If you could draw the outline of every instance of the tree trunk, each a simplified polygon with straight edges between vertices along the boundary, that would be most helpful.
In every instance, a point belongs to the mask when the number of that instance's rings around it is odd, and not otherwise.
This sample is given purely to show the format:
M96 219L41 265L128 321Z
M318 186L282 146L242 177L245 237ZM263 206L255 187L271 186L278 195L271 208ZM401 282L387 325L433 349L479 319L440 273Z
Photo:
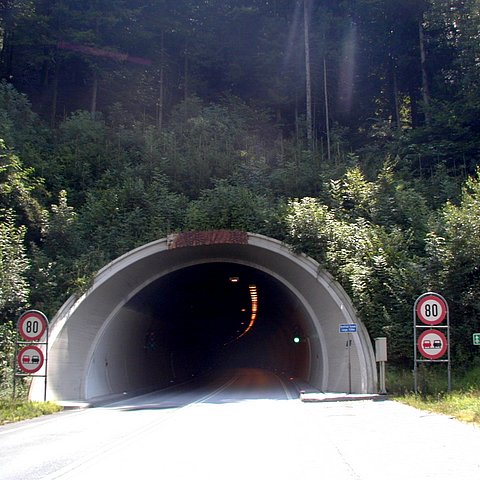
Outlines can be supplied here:
M14 7L13 2L9 0L3 0L0 4L0 16L3 20L3 29L1 43L2 47L0 51L0 64L2 67L1 76L9 81L12 78L13 62L14 26L14 15L13 11Z
M188 40L185 40L185 46L184 67L184 100L186 101L189 95L188 82L189 84L189 75L188 48Z
M58 95L58 84L60 65L60 61L57 59L55 59L54 75L53 82L52 102L51 109L51 127L54 128L56 124L57 109Z
M392 73L393 91L393 95L394 107L396 127L398 129L402 128L401 127L400 108L399 101L400 103L398 88L397 75L395 65L393 61L392 63Z
M329 109L328 92L327 75L326 60L324 56L323 62L324 76L324 89L325 111L325 123L326 127L327 149L327 158L330 163L331 159L331 147L330 132Z
M424 107L425 123L429 124L430 120L429 107L430 101L430 97L428 79L427 71L426 66L426 54L424 34L423 30L422 19L419 19L419 34L420 56L421 63L422 81L422 95Z
M416 85L411 81L409 84L409 94L411 106L411 123L413 129L419 125L418 99L418 90Z
M295 134L296 144L298 145L300 137L300 127L299 116L298 99L297 90L295 93L295 114L294 112L295 118Z
M159 93L158 107L157 118L157 127L160 131L163 127L164 105L164 59L165 55L164 46L164 33L162 30L161 37L161 65L160 70Z
M157 127L159 131L161 131L163 126L164 106L164 68L162 64L160 71L159 92L158 106L157 115Z
M305 54L305 63L306 85L306 124L307 142L310 150L312 147L313 132L312 125L312 99L311 76L310 48L309 31L309 12L310 0L304 0L304 32Z
M97 68L94 68L93 77L92 93L91 102L91 106L90 111L92 118L95 118L95 116L97 108L97 104L98 84L98 73L96 69Z

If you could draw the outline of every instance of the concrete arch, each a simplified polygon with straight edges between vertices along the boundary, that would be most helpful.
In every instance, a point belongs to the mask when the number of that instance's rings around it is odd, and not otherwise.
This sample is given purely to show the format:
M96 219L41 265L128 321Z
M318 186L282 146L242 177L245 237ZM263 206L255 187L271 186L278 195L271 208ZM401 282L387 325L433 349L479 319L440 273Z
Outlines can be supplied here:
M324 391L366 393L376 390L376 369L372 345L368 334L342 287L311 258L294 253L281 242L261 235L234 231L215 231L211 232L189 232L168 237L137 248L110 263L98 273L90 289L80 298L69 298L52 321L50 332L47 398L57 400L87 400L118 393L160 387L191 373L193 367L245 361L267 364L277 370L298 377ZM213 285L230 272L239 273L242 277L259 284L259 325L241 339L205 359L206 354L195 350L203 331L200 326L210 321L205 315L194 326L187 318L187 309L189 301L180 297L185 291L194 299L194 290L206 282ZM357 333L351 334L351 349L346 348L347 335L338 333L341 323L357 323ZM36 378L32 385L31 398L43 399L43 379ZM159 344L154 351L146 350L145 337L148 331L155 332ZM211 306L223 300L204 290L199 301ZM295 348L288 343L293 332L298 332L303 341ZM192 337L181 340L191 328L198 328ZM216 323L209 331L224 329L224 323ZM233 305L229 299L222 308Z

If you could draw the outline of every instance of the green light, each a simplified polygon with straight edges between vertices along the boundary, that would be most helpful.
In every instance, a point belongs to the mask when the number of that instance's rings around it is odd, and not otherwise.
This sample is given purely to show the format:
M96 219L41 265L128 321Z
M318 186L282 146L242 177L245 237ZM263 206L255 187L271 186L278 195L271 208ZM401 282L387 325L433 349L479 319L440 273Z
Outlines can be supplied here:
M300 337L296 336L293 338L293 342L297 344L300 343Z

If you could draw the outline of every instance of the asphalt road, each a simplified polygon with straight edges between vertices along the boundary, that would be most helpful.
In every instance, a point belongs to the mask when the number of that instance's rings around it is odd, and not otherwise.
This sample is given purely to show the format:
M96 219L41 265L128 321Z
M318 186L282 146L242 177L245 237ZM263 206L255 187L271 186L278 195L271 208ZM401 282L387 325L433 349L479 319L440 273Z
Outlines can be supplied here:
M259 479L326 478L334 480L418 479L447 480L480 479L480 429L442 416L425 413L390 401L375 402L369 401L322 403L303 403L295 397L293 387L269 372L247 370L236 371L200 384L193 384L89 409L67 412L0 428L0 480L70 479L209 479Z

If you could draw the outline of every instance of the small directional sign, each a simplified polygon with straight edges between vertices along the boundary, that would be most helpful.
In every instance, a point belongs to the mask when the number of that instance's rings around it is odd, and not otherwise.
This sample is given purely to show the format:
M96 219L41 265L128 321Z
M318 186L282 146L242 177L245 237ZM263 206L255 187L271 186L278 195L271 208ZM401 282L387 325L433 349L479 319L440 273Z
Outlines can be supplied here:
M473 345L475 345L480 346L480 333L474 333L473 336Z
M353 323L349 324L340 324L339 329L339 333L356 333L357 331L357 324Z

